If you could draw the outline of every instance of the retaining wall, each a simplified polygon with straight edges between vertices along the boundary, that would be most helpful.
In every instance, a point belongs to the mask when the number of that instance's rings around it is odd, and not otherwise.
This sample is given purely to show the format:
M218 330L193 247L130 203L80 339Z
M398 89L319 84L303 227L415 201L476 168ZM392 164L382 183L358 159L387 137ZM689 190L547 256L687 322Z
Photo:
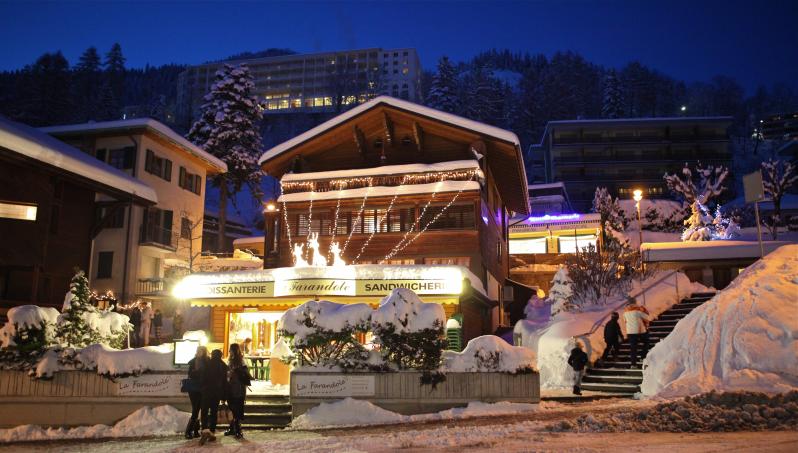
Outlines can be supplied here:
M535 373L513 375L505 373L446 373L446 380L433 386L429 384L421 385L421 372L371 373L336 373L292 371L290 392L293 417L300 415L322 402L330 402L349 397L366 400L384 409L407 415L433 412L467 405L470 401L494 402L505 401L527 403L536 403L540 401L539 375Z
M27 424L68 427L101 423L111 425L138 409L147 406L171 405L181 410L190 412L190 404L187 395L179 393L180 381L186 376L184 371L166 372L121 378L112 380L99 375L92 371L58 371L51 380L32 379L25 371L0 370L0 427L4 428Z

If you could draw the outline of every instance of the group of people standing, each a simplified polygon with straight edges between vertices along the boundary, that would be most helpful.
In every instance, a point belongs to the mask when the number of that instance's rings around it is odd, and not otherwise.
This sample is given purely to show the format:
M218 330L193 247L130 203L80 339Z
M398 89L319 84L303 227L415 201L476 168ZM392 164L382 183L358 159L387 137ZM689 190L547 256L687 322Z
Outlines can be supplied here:
M188 392L192 407L191 417L186 427L185 438L190 439L199 437L201 445L215 440L219 409L221 402L226 401L233 418L225 435L232 435L239 439L243 438L241 425L244 415L244 407L247 388L251 383L252 377L245 362L241 347L235 343L230 345L227 364L222 359L222 350L214 349L209 357L207 347L199 346L194 358L188 362Z
M650 318L648 310L644 307L638 304L635 298L630 298L623 312L626 334L630 344L630 368L637 367L639 344L643 343L644 351L648 351L650 343L648 329ZM619 323L620 316L618 312L613 312L610 319L604 327L603 335L606 345L602 358L606 360L611 356L617 358L621 342L624 340L623 332ZM585 374L589 359L581 344L577 342L568 359L568 363L573 369L575 374L573 391L574 395L581 395L581 381Z
M153 309L151 302L138 301L122 312L128 316L133 327L130 333L130 347L150 346L152 336L156 344L160 344L163 339L163 313L158 309ZM182 318L177 311L172 321L173 338L179 338L182 334Z

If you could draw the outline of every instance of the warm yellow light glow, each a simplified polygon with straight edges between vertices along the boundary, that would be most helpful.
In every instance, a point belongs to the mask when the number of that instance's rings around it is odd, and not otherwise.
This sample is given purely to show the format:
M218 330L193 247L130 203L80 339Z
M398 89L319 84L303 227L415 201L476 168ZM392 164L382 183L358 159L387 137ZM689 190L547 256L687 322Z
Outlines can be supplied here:
M633 193L633 199L638 202L643 198L642 194L642 190L638 189L635 189Z
M20 220L36 221L37 207L33 205L6 203L0 203L0 218L4 218Z
M272 202L268 202L265 207L266 211L273 212L277 210L276 204Z

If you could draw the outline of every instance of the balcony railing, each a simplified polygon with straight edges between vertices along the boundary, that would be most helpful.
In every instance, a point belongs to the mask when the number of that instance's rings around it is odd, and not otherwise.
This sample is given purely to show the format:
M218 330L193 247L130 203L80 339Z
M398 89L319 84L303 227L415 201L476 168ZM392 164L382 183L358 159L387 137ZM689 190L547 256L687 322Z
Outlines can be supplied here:
M643 136L621 137L562 137L553 139L553 146L581 144L587 145L596 144L609 144L632 143L642 144L647 143L655 144L664 143L674 143L706 141L728 141L728 137L724 135L714 134L702 134L698 135L681 135L659 136Z
M145 245L153 245L172 250L176 249L177 243L177 235L170 229L163 228L159 225L142 225L140 235L140 244Z
M147 296L168 295L171 290L174 283L173 279L154 277L149 278L142 278L137 281L136 294L142 296Z

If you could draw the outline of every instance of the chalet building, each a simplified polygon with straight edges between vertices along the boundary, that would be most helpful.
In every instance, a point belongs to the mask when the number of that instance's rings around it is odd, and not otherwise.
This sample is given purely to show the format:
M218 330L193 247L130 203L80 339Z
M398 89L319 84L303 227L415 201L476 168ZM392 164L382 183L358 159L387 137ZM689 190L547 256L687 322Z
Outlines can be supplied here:
M315 298L349 303L362 301L375 305L396 286L414 289L426 301L441 302L452 325L458 325L464 340L495 331L502 322L501 304L508 276L508 219L512 212L529 215L528 193L520 145L514 133L384 95L354 108L286 142L266 151L260 160L263 170L281 181L282 195L266 205L266 237L236 240L236 246L256 249L261 242L266 270L256 273L187 277L182 294L196 305L212 306L213 339L226 335L225 342L248 336L267 351L274 324L285 309ZM336 245L344 263L336 260Z
M147 118L46 127L41 130L79 149L99 162L104 163L147 186L157 194L157 204L149 206L123 206L106 196L97 196L102 217L108 219L103 230L93 238L91 266L88 272L92 289L100 291L112 290L121 301L128 302L137 299L149 299L156 301L169 297L169 287L174 279L183 275L202 250L202 241L206 177L227 171L224 163L191 143L160 122Z
M590 209L596 186L607 187L612 196L629 199L634 189L643 189L645 198L666 198L670 195L663 179L663 174L677 172L688 162L691 166L700 161L707 165L723 165L730 168L732 159L727 130L733 119L729 117L679 117L675 118L646 118L552 121L547 124L541 143L530 147L526 159L530 179L536 183L563 182L568 190L572 207L578 212L586 212Z
M60 308L75 268L89 269L92 261L93 243L106 232L112 231L117 212L150 209L160 201L155 189L128 174L34 128L0 118L0 234L0 316L4 316L9 308L24 304L35 304Z

